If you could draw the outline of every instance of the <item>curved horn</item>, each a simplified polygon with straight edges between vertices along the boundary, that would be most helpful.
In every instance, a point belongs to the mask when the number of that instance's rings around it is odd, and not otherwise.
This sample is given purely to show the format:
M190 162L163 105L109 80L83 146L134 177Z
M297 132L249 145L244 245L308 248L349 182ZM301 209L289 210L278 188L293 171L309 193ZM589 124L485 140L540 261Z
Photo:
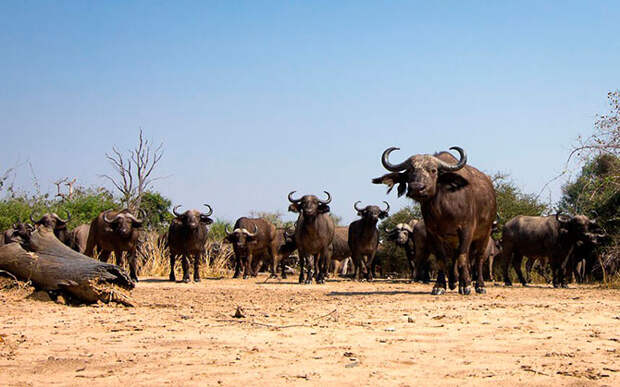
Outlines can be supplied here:
M438 166L440 170L447 171L456 171L462 169L466 165L467 161L467 156L465 151L461 148L457 146L454 146L449 149L452 150L456 150L460 155L460 159L457 164L453 165L445 162L435 157L436 161L438 162Z
M34 210L33 210L29 217L30 217L31 222L35 224L38 222L35 220L34 220L33 216L35 212Z
M67 219L65 220L61 218L55 213L53 214L55 218L59 221L63 223L68 223L70 221L71 217L71 215L69 211L67 210L64 211L67 213Z
M234 232L230 232L228 228L228 224L226 224L225 227L225 232L228 237L230 235Z
M397 230L397 227L395 227L391 229L385 228L384 231L388 234L390 234Z
M327 199L325 200L318 200L321 204L325 204L325 205L329 204L332 200L330 193L327 191L322 191L327 195Z
M389 160L389 155L395 150L400 150L400 148L394 147L390 147L385 150L382 155L381 162L385 169L392 172L400 172L407 169L407 165L408 159L398 164L391 164Z
M383 211L388 212L389 212L390 208L390 206L388 202L386 201L384 201L382 202L386 204L386 209Z
M175 216L178 217L182 216L182 214L177 212L177 208L181 207L181 205L175 205L177 206L173 207L173 211L172 211Z
M562 216L568 216L570 219L570 215L565 215L560 211L556 213L555 217L557 221L561 223L565 223L569 221L566 220L562 220L561 217Z
M118 214L112 219L111 220L107 218L107 214L112 211L111 209L109 210L104 211L103 216L103 220L107 223L109 224L114 222L120 215L121 214Z
M213 210L210 205L206 204L203 205L206 206L209 210L209 212L202 215L208 216L207 217L211 215L212 215L213 211Z
M245 230L246 234L250 237L255 237L258 233L258 228L255 223L254 225L254 229L255 229L254 233L250 233L246 228Z
M354 209L359 212L363 210L363 208L358 208L357 205L359 203L361 203L361 201L356 201L354 204Z
M288 195L288 200L292 203L297 203L301 201L301 197L300 199L293 199L292 196L296 191L291 191Z
M129 213L128 211L127 216L135 222L138 223L143 223L143 220L141 219L136 218L130 211Z

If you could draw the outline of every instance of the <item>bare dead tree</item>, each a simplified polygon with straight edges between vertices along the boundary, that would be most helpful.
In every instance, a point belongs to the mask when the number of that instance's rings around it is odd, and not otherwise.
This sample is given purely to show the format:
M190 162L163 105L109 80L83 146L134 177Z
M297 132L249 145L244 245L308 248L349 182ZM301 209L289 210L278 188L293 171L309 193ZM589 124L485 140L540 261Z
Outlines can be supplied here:
M73 197L74 189L74 185L76 181L76 177L72 180L68 180L70 178L66 177L61 179L60 179L53 183L53 184L57 186L57 192L56 196L62 198L62 200L69 200ZM63 184L68 187L68 193L66 194L62 192L61 191L61 185Z
M620 157L620 91L608 92L608 100L610 107L609 113L602 115L598 115L594 125L594 131L592 135L588 137L579 137L576 144L568 157L567 164L575 154L585 160L589 159L593 156L603 154L609 154Z
M142 129L140 129L138 143L135 148L129 151L126 157L114 146L111 154L106 153L106 157L113 167L117 174L116 178L106 174L100 176L109 180L121 194L123 204L132 211L139 211L143 194L151 187L152 183L161 178L152 176L153 171L163 156L163 142L159 146L153 147L149 140L144 139Z

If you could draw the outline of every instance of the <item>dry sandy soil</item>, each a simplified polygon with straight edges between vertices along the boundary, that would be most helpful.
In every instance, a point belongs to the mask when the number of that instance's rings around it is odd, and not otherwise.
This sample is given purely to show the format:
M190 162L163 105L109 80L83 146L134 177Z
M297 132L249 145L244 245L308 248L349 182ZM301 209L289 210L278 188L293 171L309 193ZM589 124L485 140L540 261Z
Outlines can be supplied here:
M163 385L319 385L329 382L340 385L605 385L620 386L620 290L604 290L588 287L557 290L545 286L505 288L490 285L486 295L461 296L453 292L437 297L429 295L431 285L386 281L367 283L331 281L325 285L299 285L293 282L264 281L265 277L249 280L206 280L199 284L170 283L158 278L142 280L133 293L138 306L134 308L105 305L71 307L28 298L29 289L0 290L0 386L85 384L92 385ZM232 318L238 305L244 310L245 318Z

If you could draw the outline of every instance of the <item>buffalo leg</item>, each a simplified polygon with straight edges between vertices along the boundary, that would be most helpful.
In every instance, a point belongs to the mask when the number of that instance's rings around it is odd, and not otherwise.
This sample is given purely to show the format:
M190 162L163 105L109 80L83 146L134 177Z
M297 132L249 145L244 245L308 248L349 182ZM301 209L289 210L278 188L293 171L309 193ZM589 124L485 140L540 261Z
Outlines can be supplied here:
M510 246L504 246L502 254L503 260L503 265L504 263L503 270L504 280L505 286L512 286L512 282L510 278L509 271L511 264L512 266L513 258L513 252Z
M525 269L526 273L525 274L527 283L531 283L532 282L531 273L533 269L536 259L536 258L531 257L527 257L527 260L525 264Z
M250 276L251 276L253 272L252 269L252 264L253 258L251 253L248 253L248 254L245 259L245 262L243 275L243 279L247 279L249 275Z
M459 245L458 254L456 257L454 264L454 275L457 276L459 284L459 294L468 295L471 293L471 281L469 259L469 254L471 246L472 236L472 230L468 229L459 231Z
M235 265L235 271L233 277L234 278L239 278L241 273L241 268L242 264L240 256L236 253L235 254L235 261L234 259Z
M201 254L195 254L194 257L194 275L193 273L194 282L199 282L201 281L200 274L200 263L202 256Z
M170 257L170 269L169 280L173 282L177 281L176 280L175 272L175 268L176 254L172 254L171 252Z
M373 254L368 255L368 261L370 268L370 270L367 270L367 279L368 281L372 281L374 279L375 275L374 271L375 263L375 253L371 253Z
M99 260L103 262L108 262L111 251L107 250L102 250L100 254L99 255Z
M306 260L304 255L300 252L299 255L300 274L299 277L299 284L304 283L305 278L304 274L305 266L305 262Z
M138 261L137 256L135 251L128 253L128 259L130 270L130 275L131 279L135 282L139 282L138 275Z
M526 285L527 287L527 283L523 275L521 267L522 265L523 255L519 253L515 253L513 259L513 266L517 274L519 280L525 288Z
M186 283L190 282L189 271L189 259L188 255L184 254L181 257L182 268L183 272L183 277L182 281Z
M304 283L307 284L311 284L314 277L314 273L313 269L315 266L315 261L314 256L310 254L306 254L305 260L306 272L306 277Z

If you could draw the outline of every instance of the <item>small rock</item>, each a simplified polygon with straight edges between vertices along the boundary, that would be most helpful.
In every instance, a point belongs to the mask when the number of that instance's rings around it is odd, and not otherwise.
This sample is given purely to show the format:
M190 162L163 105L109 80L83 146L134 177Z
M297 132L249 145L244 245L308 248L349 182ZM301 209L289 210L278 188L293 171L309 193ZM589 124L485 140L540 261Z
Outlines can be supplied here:
M407 320L409 324L410 323L414 323L415 321L410 315Z
M394 332L395 330L395 328L393 327L389 327L385 328L385 331L388 332Z
M244 318L247 316L245 316L243 308L241 306L237 306L237 308L235 314L231 317L238 318Z

